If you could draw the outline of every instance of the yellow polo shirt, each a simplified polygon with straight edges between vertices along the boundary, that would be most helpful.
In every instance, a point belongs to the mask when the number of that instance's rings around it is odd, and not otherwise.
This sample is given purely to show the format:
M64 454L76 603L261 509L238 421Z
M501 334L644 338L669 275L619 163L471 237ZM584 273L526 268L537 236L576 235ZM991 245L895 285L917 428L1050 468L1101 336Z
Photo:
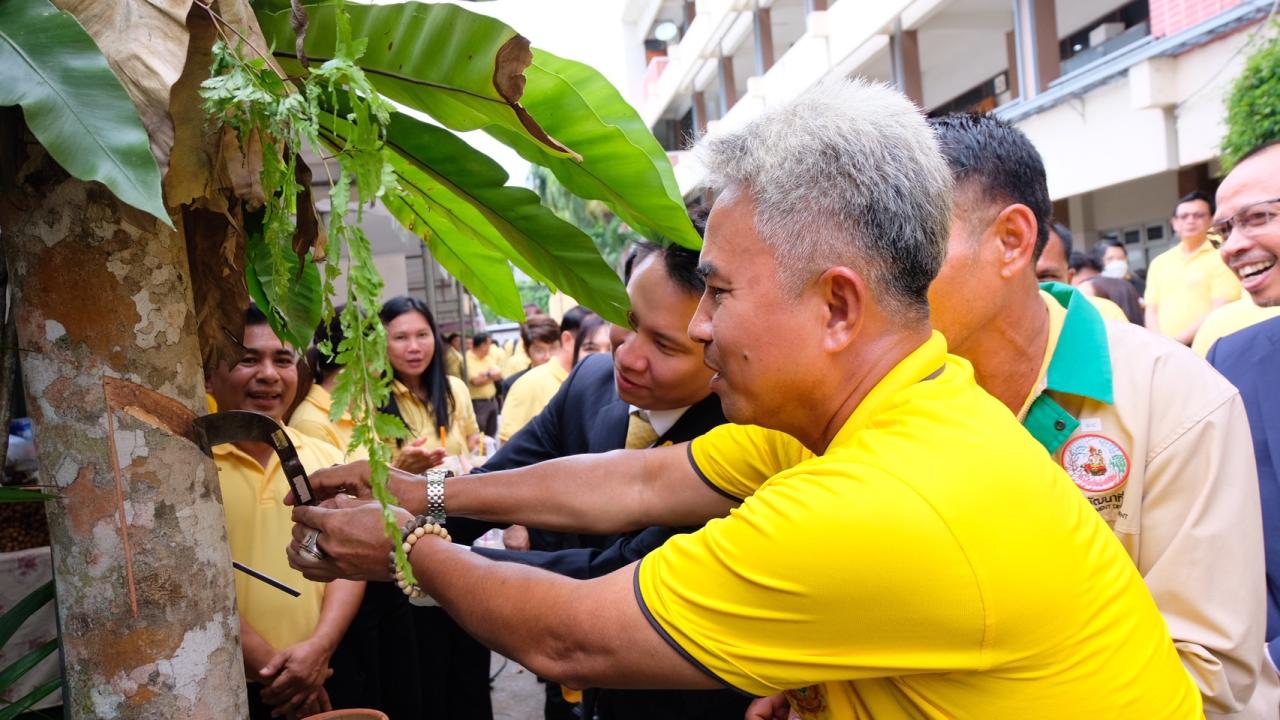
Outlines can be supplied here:
M445 370L447 374L459 378L463 378L463 361L462 354L451 346L447 346L445 350L444 362L445 364Z
M522 342L516 342L501 365L504 377L509 377L530 368L531 361Z
M1114 302L1107 298L1091 296L1087 296L1089 301L1099 312L1105 320L1109 320L1121 322L1130 322L1123 309Z
M530 370L520 377L509 390L500 416L499 439L505 442L525 426L542 411L558 391L568 374L558 359L553 357L550 361Z
M325 442L343 451L345 462L367 459L367 451L360 446L349 450L355 424L349 413L344 411L338 420L329 420L332 407L332 398L330 393L318 384L314 384L290 417L288 425L302 433Z
M1270 307L1261 307L1255 304L1248 293L1242 293L1240 299L1214 309L1206 319L1198 331L1192 345L1192 350L1202 358L1206 357L1213 344L1218 340L1260 322L1280 315L1280 306Z
M727 518L712 520L700 532L676 536L639 563L636 595L658 632L694 662L727 684L759 696L784 690L801 718L1078 718L1093 717L1202 718L1199 693L1180 663L1158 611L1121 546L1064 473L1000 403L977 387L970 364L946 353L945 341L936 333L880 381L854 411L823 454L815 456L782 439L753 444L770 431L725 425L692 442L691 458L713 488L744 500ZM760 451L794 464L758 484L716 471Z
M301 596L296 598L239 572L234 573L238 613L274 648L281 650L309 638L318 624L325 584L307 580L289 565L285 550L292 539L291 509L282 503L289 488L277 456L273 454L267 468L233 445L224 444L213 447L214 460L218 468L231 558L301 591ZM285 429L308 473L341 462L342 456L338 448L289 428Z
M1229 302L1240 298L1241 288L1239 280L1223 262L1218 251L1206 240L1194 251L1187 254L1179 243L1155 258L1150 264L1144 298L1146 306L1157 308L1160 334L1176 337L1209 313L1214 301Z
M466 358L467 366L467 389L469 390L471 399L480 400L493 398L496 394L496 384L491 382L481 386L471 385L469 381L473 377L480 376L491 370L496 368L500 369L502 360L498 357L496 351L497 347L494 343L484 358L477 357L472 351L468 350Z
M433 408L424 404L399 381L393 381L392 390L403 418L413 439L424 439L423 448L432 449L440 448L439 429ZM454 410L451 416L451 423L446 432L446 452L450 455L459 455L467 452L467 438L480 432L467 388L459 378L448 376L449 388L454 400Z

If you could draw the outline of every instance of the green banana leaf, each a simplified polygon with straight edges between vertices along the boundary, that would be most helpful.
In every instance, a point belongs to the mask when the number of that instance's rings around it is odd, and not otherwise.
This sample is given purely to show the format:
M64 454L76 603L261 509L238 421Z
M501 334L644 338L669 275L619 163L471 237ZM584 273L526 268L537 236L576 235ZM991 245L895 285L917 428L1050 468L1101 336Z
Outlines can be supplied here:
M624 221L651 239L673 241L691 248L700 247L700 239L689 221L667 156L638 115L599 73L587 66L536 50L518 82L507 76L514 64L498 72L499 49L514 47L518 34L500 21L451 5L410 2L379 6L347 5L356 37L368 38L368 50L358 63L385 97L426 113L452 131L483 130L513 148L528 161L551 168L567 189L582 197L603 200ZM313 63L329 59L337 35L333 6L310 4L305 48ZM287 13L259 13L258 18L277 58L289 73L303 72L294 56L295 37ZM508 90L523 81L523 93L516 103L495 88L494 76L503 77Z
M615 323L625 323L629 305L624 287L586 234L541 205L538 195L528 189L505 186L508 176L500 165L445 129L398 112L392 114L386 137L401 188L429 208L428 213L444 214L436 228L437 242L452 246L461 241L477 242L495 253L475 257L472 264L482 263L485 256L497 264L500 258L509 259L538 282L563 291ZM515 285L505 282L498 286L506 298L490 297L489 287L464 284L483 301L511 318L520 316L508 312L520 306L518 295L508 293ZM321 120L326 132L349 133L346 122L331 114ZM453 250L465 256L466 247Z
M653 241L673 242L691 249L701 249L701 239L691 222L666 153L638 114L610 82L591 67L535 48L533 63L526 72L527 82L523 101L531 114L553 135L582 155L581 163L549 155L496 127L487 128L490 134L515 148L526 160L550 168L563 185L579 197L602 200L627 224Z
M405 158L393 154L391 162L402 185L402 193L388 193L382 200L385 207L404 227L424 241L437 261L479 299L505 317L523 318L522 303L506 255L486 243L474 228L468 226L424 189L432 183Z
M70 14L56 10L47 0L0 0L0 105L21 105L28 127L53 159L77 179L101 182L122 201L148 213L172 227L163 202L159 170L137 110L91 37Z
M279 338L299 349L308 347L322 316L322 285L319 269L310 250L302 263L291 248L281 248L266 241L262 234L262 211L245 214L245 273L246 287L252 300L267 315L269 323ZM288 290L283 296L275 288L282 283Z
M425 111L455 130L468 131L496 123L559 156L569 157L570 151L545 134L518 103L524 82L522 73L531 60L528 41L497 20L451 5L410 2L377 6L346 4L353 36L368 42L359 64L385 97ZM329 3L309 6L305 50L310 60L319 64L331 58L337 38L336 8ZM264 34L287 73L300 73L289 12L257 14Z

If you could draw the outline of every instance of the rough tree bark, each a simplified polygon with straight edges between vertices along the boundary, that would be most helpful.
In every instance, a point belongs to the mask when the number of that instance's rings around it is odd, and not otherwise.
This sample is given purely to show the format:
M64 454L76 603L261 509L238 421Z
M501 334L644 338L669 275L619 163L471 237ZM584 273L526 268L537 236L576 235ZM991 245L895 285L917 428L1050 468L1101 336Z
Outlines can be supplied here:
M239 718L247 714L233 581L215 465L190 443L106 407L103 377L119 377L152 388L195 410L203 407L203 376L197 340L186 249L181 234L116 200L105 188L70 178L33 143L20 175L18 191L7 191L0 221L11 281L18 297L18 333L28 404L33 419L42 482L56 484L63 499L48 503L70 718Z

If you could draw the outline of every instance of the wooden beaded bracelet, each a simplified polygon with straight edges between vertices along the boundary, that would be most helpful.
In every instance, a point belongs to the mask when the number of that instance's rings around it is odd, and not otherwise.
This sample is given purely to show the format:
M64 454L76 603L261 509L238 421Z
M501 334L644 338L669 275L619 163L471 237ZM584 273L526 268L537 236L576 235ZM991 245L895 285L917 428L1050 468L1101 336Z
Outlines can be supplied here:
M429 515L420 515L407 522L403 531L402 544L404 552L408 555L416 542L427 534L431 534L441 538L447 542L451 541L451 537L446 529L438 523ZM389 556L391 574L399 588L412 600L426 598L427 594L418 584L409 582L404 573L397 569L395 559L395 553L393 550Z

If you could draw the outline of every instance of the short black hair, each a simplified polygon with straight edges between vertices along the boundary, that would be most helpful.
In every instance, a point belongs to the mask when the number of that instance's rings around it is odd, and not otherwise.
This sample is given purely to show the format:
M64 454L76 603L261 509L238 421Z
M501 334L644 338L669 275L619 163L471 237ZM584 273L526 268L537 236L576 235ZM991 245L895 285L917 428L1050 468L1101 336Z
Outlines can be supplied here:
M1107 249L1114 247L1120 248L1126 252L1126 256L1128 251L1123 242L1117 238L1113 237L1106 237L1099 240L1099 242L1092 247L1091 258L1099 269L1105 267L1105 263L1103 259L1106 253Z
M1065 225L1059 222L1055 222L1051 224L1052 231L1061 239L1064 249L1064 257L1070 258L1074 249L1072 233Z
M693 295L701 295L705 288L705 279L698 271L699 252L672 244L664 247L647 241L639 241L633 246L624 263L624 283L629 283L635 266L650 256L661 253L664 267L670 280L679 288Z
M306 356L317 382L323 382L334 372L340 369L340 365L336 361L339 345L344 341L345 337L341 322L341 317L346 305L335 308L333 317L327 324L323 324L318 328L313 337L314 346L308 351ZM330 346L328 353L321 351L319 346L326 343Z
M1207 203L1210 209L1210 216L1216 211L1216 205L1212 196L1205 192L1197 190L1186 194L1178 200L1173 209L1172 215L1177 216L1177 207L1187 202L1200 201Z
M258 325L269 324L268 318L256 304L250 302L244 313L245 327Z
M1101 274L1103 269L1095 254L1078 251L1074 251L1069 255L1068 266L1072 271L1078 271L1086 267L1088 267Z
M568 332L576 334L582 323L583 319L593 312L584 306L579 305L570 309L565 312L559 325L560 332Z
M526 352L534 342L541 342L550 345L560 341L561 335L560 327L551 317L544 315L536 315L529 318L522 327L522 339Z
M589 313L583 320L575 335L573 350L573 361L576 366L582 345L603 326L606 325L606 321L600 316L594 313Z
M443 340L447 343L451 343L454 339L459 337L459 333L455 332L451 332L443 335Z
M473 334L471 338L472 342L472 347L488 342L490 339L489 333L481 331Z
M937 135L941 151L949 164L959 191L965 183L973 183L993 202L1022 204L1031 210L1038 223L1034 256L1038 258L1047 242L1051 208L1044 165L1038 152L1026 136L1012 125L989 114L953 113L929 120Z

